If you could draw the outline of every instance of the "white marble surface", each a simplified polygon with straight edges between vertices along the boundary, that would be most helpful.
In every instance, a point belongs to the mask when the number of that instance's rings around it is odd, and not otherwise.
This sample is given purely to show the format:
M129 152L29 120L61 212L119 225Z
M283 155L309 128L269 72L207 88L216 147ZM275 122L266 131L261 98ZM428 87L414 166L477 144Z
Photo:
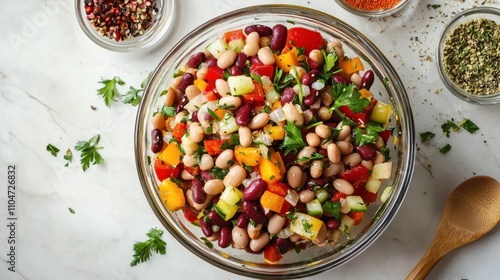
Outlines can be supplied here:
M130 268L133 242L145 239L145 233L152 227L162 228L145 199L136 174L133 149L133 136L136 108L117 102L109 110L96 93L101 77L120 76L127 84L125 90L131 85L138 86L174 43L198 25L215 16L242 6L265 3L291 3L318 9L336 16L360 30L378 45L398 71L407 89L414 113L416 133L431 131L437 134L431 145L422 145L418 139L418 155L411 187L403 206L391 225L373 245L350 263L307 279L403 279L422 255L433 238L446 198L453 188L464 179L477 174L489 175L500 180L500 130L500 106L482 107L467 104L450 95L438 78L434 59L437 37L443 26L453 14L484 2L451 0L443 1L415 0L395 17L371 20L348 14L331 0L259 1L177 1L176 17L168 39L159 48L141 53L113 53L98 47L85 36L76 22L73 4L71 0L21 1L2 1L0 12L0 175L2 179L0 195L0 279L237 279L241 278L205 263L187 251L165 232L164 239L168 243L166 256L155 255L146 263ZM498 279L500 272L500 228L497 227L484 238L447 255L430 274L429 279ZM8 226L7 171L9 165L16 165L16 272L9 271L9 231ZM97 133L101 135L103 163L82 172L74 146L78 140L86 140ZM442 136L440 125L453 117L457 122L469 117L481 128L474 136L466 132L452 133L450 139ZM75 157L67 168L62 156L67 148L72 148ZM45 148L49 142L62 150L56 159ZM453 146L447 155L439 154L438 149L448 143ZM485 5L500 6L499 0L487 1ZM439 9L427 8L428 4L442 4ZM73 215L67 208L75 209Z

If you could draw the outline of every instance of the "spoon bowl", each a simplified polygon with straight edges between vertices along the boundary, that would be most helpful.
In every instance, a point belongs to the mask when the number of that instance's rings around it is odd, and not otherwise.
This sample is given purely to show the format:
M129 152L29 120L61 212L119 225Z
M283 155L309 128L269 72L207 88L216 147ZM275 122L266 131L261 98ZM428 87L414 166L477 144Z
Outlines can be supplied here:
M500 183L491 177L485 176L475 176L464 181L453 190L447 201L434 239L426 253L406 278L408 280L424 279L438 261L445 255L452 250L474 241L478 239L493 229L500 220Z

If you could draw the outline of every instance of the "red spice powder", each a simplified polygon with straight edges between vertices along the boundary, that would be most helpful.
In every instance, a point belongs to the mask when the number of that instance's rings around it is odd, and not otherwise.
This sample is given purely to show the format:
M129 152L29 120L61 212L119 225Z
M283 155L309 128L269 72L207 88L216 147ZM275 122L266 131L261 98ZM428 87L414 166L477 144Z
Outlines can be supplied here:
M346 0L347 3L359 9L368 10L383 10L388 9L393 7L401 1L402 0Z

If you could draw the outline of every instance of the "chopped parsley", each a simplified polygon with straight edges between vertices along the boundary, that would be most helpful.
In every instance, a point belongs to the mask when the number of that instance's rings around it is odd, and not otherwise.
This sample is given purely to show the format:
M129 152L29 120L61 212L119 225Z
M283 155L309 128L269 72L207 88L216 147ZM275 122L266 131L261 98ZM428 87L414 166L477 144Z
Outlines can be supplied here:
M301 131L293 122L289 121L287 121L287 123L284 127L286 133L283 142L281 146L282 149L285 149L284 153L286 156L289 152L293 152L296 153L303 149L306 145L303 139Z
M440 153L444 154L448 153L451 149L451 145L449 144L446 145L439 150Z
M51 156L57 157L57 153L59 152L59 149L53 145L52 144L48 144L46 147L46 150L50 152L53 155Z
M429 132L422 132L424 133L420 133L420 138L422 143L427 143L432 139L435 137L435 133Z
M152 228L147 234L149 238L146 242L136 242L133 247L134 253L133 257L134 257L133 261L130 264L130 266L135 266L140 263L148 261L151 256L153 251L162 255L166 254L166 242L161 239L163 231L156 228Z
M460 123L460 127L464 128L466 130L470 133L472 134L479 130L479 127L475 124L469 119L466 119Z
M452 121L449 120L441 126L443 132L446 137L450 137L449 136L452 129L454 132L459 132L461 128Z

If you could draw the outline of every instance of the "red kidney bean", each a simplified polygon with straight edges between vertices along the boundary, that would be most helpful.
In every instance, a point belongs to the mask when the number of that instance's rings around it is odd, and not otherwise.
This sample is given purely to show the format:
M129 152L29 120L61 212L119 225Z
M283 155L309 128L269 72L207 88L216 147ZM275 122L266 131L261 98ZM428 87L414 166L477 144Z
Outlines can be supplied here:
M287 238L277 238L275 242L275 245L279 253L284 254L288 252L291 249L292 245L291 241Z
M203 181L205 181L205 182L210 180L215 179L215 177L210 171L204 170L200 172L200 175Z
M162 150L163 146L163 135L161 130L159 129L153 129L151 132L151 151L154 153L158 153Z
M246 67L246 63L248 58L246 54L241 52L239 53L238 53L235 61L234 66L236 66L242 69L244 69Z
M213 57L208 57L210 58L207 58L205 62L207 65L207 67L214 66L218 65L217 64L217 58Z
M250 121L250 117L253 109L254 109L254 106L250 103L246 103L241 106L238 109L235 116L235 122L240 126L246 126L248 125Z
M232 228L228 226L224 227L222 227L219 231L218 241L218 245L222 248L226 248L227 247L231 244L232 240Z
M199 66L205 59L206 58L205 53L201 52L198 52L191 56L189 60L188 61L187 66L190 68L198 68Z
M177 88L179 90L182 92L184 92L186 88L190 85L192 85L194 81L194 77L193 74L189 73L184 73L180 82Z
M315 70L321 69L320 68L320 64L317 64L319 63L313 60L314 59L307 58L307 61L310 69Z
M249 218L243 213L241 213L238 217L236 221L236 226L240 227L241 228L247 228L249 222Z
M193 113L192 111L191 121L194 122L199 122L199 120L197 114L199 112L195 111Z
M286 87L283 91L281 95L280 100L282 104L283 105L292 102L296 95L295 91L290 87Z
M254 180L244 189L243 194L243 199L249 201L254 201L260 198L260 197L264 192L267 188L267 182L259 178Z
M312 70L307 73L307 74L302 77L301 82L304 85L310 86L313 83L318 79L319 72L316 70Z
M179 101L176 105L176 113L178 113L182 111L183 110L185 105L190 101L185 93L183 93Z
M207 213L207 216L211 222L212 223L215 225L222 227L227 226L228 226L232 223L230 221L226 221L214 210L212 210Z
M246 252L252 254L262 254L264 251L266 247L265 246L261 248L261 249L257 251L253 251L250 247L251 246L247 246L245 249Z
M326 185L328 185L328 181L326 179L322 178L311 178L307 180L306 184L307 188L312 190L313 189L316 187L322 187Z
M310 90L311 92L308 96L304 97L303 101L304 105L309 106L313 105L316 101L319 96L319 92L316 90L311 88ZM316 113L313 114L316 115Z
M208 237L212 236L213 232L212 226L211 222L206 220L205 218L201 218L200 221L200 227L202 231L203 234L207 237Z
M229 68L229 72L231 76L237 76L242 75L244 74L243 70L239 67L233 65Z
M340 220L339 222L338 220L334 218L329 218L331 219L326 220L325 224L326 224L327 229L331 230L335 230L335 229L339 228L340 224Z
M361 88L365 88L365 89L369 90L372 85L373 85L374 79L374 74L372 70L367 70L362 77L361 84Z
M356 151L357 151L364 160L373 160L377 155L376 151L374 147L370 145L365 145L361 146L355 146Z
M273 27L271 36L270 41L270 48L275 51L280 51L284 48L286 44L287 32L288 31L286 27L282 24L278 24Z
M249 218L258 224L261 224L265 222L266 218L260 207L257 203L258 202L247 201L243 201L242 206L242 212Z
M204 191L203 189L203 185L198 179L194 178L191 183L191 190L194 203L195 202L199 204L203 204L206 200L207 199L207 195Z
M343 76L339 74L334 74L331 79L332 79L333 84L339 84L339 83L343 84L348 85L351 83L348 79Z
M317 153L325 157L328 157L328 154L327 149L319 148L317 149Z
M257 57L259 56L254 56L250 57L250 60L251 64L263 64L262 61Z
M258 33L260 37L269 36L271 36L273 31L270 27L263 25L258 24L256 25L252 25L245 27L244 31L247 35L251 33L252 32L256 32Z

